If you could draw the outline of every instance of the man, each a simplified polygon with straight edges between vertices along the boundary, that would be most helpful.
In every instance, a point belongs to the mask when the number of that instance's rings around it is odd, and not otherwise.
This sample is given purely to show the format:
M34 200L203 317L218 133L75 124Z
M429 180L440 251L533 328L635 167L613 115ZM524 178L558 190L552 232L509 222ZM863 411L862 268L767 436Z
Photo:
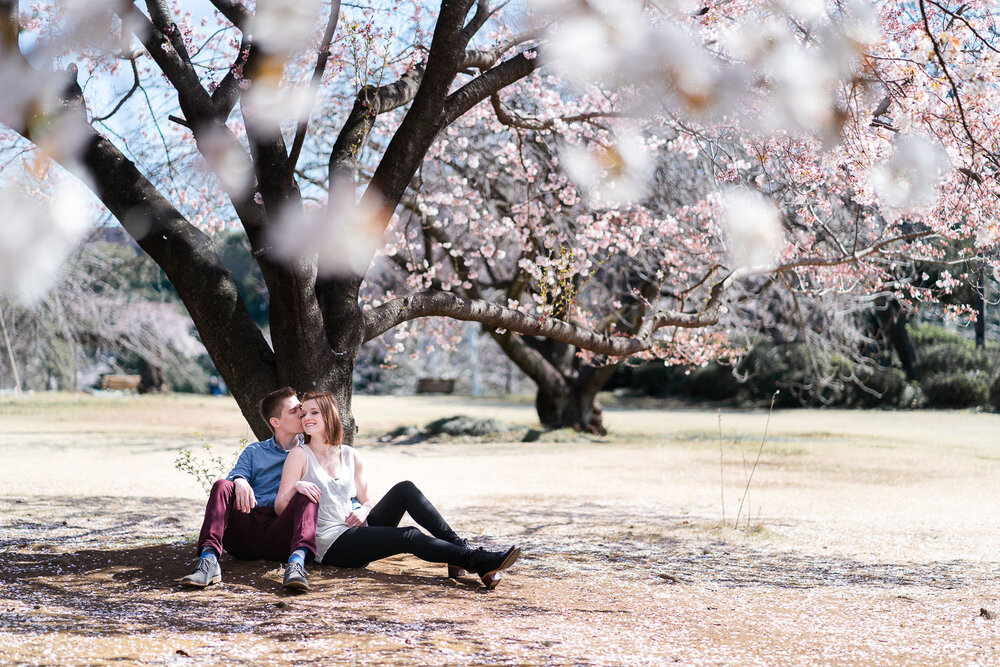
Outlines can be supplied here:
M236 558L244 560L287 560L283 584L288 589L309 590L304 565L307 557L314 558L316 551L315 537L318 505L303 494L296 494L286 510L278 517L273 508L287 452L298 445L302 431L299 413L300 404L295 391L288 386L268 394L260 401L259 411L275 435L270 439L248 445L226 479L217 481L212 488L198 542L199 560L195 570L180 581L185 586L202 588L221 581L221 569L218 560L223 548Z

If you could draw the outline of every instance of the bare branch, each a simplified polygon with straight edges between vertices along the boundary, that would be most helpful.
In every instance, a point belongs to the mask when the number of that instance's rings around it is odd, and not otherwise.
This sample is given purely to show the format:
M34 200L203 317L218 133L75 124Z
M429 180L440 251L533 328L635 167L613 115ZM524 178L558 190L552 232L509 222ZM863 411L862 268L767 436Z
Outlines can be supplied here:
M140 87L140 79L135 58L131 58L130 61L134 77L134 81L132 86L129 90L109 113L92 119L93 122L102 122L107 120L116 114L122 107Z

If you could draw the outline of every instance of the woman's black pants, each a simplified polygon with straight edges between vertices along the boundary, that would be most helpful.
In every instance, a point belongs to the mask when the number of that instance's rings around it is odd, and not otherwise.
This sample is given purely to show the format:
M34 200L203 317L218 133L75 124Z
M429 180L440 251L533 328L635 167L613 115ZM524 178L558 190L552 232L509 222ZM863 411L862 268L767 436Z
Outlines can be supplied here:
M471 550L458 544L460 538L450 527L440 514L412 482L405 481L397 484L374 506L368 516L367 526L349 528L329 548L323 558L322 564L343 567L362 567L373 561L399 554L408 553L430 562L446 563L463 567L467 565ZM398 524L404 513L408 513L415 522L432 534L428 536L415 527L399 528Z

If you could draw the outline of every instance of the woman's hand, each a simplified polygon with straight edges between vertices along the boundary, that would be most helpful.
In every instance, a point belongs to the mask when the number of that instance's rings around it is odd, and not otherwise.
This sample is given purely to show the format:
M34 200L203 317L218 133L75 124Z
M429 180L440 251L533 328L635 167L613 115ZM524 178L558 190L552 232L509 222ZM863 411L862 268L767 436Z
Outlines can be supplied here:
M296 492L305 495L313 502L318 503L322 494L321 489L315 484L304 480L300 480L295 483L295 487Z
M345 523L350 527L359 527L364 525L370 512L370 508L363 506L350 512L345 518Z

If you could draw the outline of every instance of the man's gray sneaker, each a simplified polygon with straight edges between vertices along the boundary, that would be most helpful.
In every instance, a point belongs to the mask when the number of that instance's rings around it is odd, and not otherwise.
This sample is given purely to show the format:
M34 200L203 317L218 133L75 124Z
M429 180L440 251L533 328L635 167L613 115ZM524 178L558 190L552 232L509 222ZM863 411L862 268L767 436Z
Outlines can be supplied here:
M180 581L183 586L203 588L215 583L221 582L221 568L217 560L213 560L206 558L199 558L196 568L192 573L186 576Z
M286 589L297 590L310 590L306 577L304 566L296 560L288 562L286 566L284 574L283 585Z

